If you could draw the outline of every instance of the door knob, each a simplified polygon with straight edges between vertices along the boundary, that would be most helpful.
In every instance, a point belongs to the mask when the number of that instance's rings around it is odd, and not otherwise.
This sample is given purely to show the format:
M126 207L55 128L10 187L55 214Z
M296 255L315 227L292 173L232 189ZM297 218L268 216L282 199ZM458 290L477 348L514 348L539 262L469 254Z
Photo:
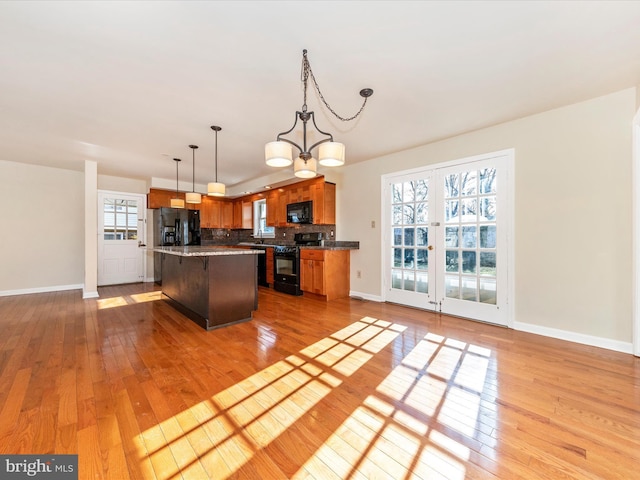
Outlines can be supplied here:
M429 251L433 250L434 247L431 245L430 244L427 248L429 249L427 250L431 250Z

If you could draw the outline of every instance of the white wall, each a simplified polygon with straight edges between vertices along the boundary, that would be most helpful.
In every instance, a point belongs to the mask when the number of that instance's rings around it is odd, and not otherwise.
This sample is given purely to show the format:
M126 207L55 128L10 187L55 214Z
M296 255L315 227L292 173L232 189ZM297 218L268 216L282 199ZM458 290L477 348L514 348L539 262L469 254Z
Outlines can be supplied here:
M84 175L80 172L4 161L0 161L0 203L3 207L0 222L2 230L0 237L0 295L28 291L51 290L82 287L84 275Z
M635 112L636 90L632 88L588 101L473 132L417 148L344 167L337 229L343 239L360 240L360 250L351 255L351 291L365 296L382 297L380 282L381 274L380 191L381 175L388 173L510 148L515 150L515 322L626 343L632 341L631 242L631 198L632 120ZM356 270L363 272L361 280L355 277ZM371 228L371 220L376 221L376 228Z

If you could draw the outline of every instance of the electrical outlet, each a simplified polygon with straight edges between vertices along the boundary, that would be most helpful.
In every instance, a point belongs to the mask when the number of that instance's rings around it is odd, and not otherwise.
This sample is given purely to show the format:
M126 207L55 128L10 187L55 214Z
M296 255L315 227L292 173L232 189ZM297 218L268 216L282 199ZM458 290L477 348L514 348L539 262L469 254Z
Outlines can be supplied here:
M372 220L371 223L371 228L375 228L375 220Z
M361 271L359 270L357 270L356 275L356 276L359 280L361 277Z

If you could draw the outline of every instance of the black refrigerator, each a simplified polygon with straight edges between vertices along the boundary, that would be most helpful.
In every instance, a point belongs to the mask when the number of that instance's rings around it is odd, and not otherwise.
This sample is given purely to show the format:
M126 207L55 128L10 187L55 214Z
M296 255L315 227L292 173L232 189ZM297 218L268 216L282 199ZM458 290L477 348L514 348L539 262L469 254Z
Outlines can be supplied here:
M154 246L182 246L201 245L200 214L199 210L193 210L169 208L162 208L154 210ZM162 271L161 258L162 254L156 252L154 255L154 281L158 284L162 284Z

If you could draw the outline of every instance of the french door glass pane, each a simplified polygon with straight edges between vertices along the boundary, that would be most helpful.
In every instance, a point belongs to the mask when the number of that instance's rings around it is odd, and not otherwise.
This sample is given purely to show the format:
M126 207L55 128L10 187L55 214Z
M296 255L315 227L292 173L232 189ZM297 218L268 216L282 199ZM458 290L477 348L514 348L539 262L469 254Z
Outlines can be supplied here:
M471 170L445 175L443 179L444 196L445 242L446 251L444 268L445 278L445 293L447 297L470 301L496 304L496 276L497 272L496 253L497 242L496 227L496 168L487 168L478 170Z
M391 272L391 288L422 293L427 293L428 285L427 269L428 263L428 252L427 248L429 239L428 224L429 213L428 196L428 181L423 179L399 182L391 185L391 231L393 268Z

